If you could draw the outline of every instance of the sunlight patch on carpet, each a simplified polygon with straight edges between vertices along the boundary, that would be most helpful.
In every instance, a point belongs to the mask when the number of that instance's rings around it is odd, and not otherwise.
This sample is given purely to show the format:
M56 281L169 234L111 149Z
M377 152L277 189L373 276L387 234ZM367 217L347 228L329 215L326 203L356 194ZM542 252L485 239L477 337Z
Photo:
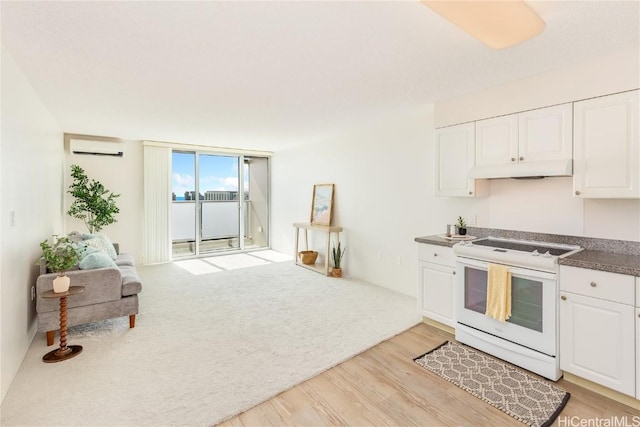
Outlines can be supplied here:
M221 269L214 266L210 264L197 259L191 260L177 261L173 263L182 268L190 273L194 275L199 275L213 273L222 271Z
M203 260L225 270L232 270L268 264L271 262L256 257L244 254L234 254L232 255L228 255L205 258Z
M294 260L292 256L279 252L272 250L262 250L260 251L250 252L249 255L261 258L269 261L276 262L282 262Z

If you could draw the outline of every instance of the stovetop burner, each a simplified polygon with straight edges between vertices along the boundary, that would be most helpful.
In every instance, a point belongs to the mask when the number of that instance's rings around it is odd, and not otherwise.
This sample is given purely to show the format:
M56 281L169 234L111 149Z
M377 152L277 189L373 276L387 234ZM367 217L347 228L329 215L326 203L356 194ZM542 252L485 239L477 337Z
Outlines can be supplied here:
M536 244L532 242L510 241L502 239L484 238L486 239L480 239L472 242L473 245L478 245L504 249L509 249L524 252L532 252L536 251L541 254L549 253L552 256L559 256L572 251L577 248L567 247L549 246L542 244Z
M558 258L572 255L582 249L578 246L559 244L549 242L529 241L491 237L465 242L460 242L454 245L454 252L457 256L477 260L552 272L556 271Z

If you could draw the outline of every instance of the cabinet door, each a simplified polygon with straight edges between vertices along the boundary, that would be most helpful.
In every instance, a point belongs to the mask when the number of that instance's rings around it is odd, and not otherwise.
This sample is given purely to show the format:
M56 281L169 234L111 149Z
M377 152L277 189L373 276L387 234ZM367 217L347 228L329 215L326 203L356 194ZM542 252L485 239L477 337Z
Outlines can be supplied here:
M640 307L638 307L634 310L636 311L635 315L636 325L636 399L640 399Z
M625 394L635 396L635 336L634 307L570 293L562 292L560 304L560 369L587 379Z
M473 123L468 123L435 130L435 196L454 196L473 197L475 193L475 181L468 178L468 173L475 160L475 128Z
M518 130L519 134L518 143L518 162L532 162L556 160L568 160L572 159L573 135L573 129L572 104L564 104L525 112L518 114Z
M518 152L518 117L515 113L511 115L503 116L490 119L482 120L476 122L476 165L480 166L485 165L502 165L517 162Z
M574 193L578 196L588 198L640 198L640 168L639 105L640 91L636 90L577 102L574 105Z
M455 273L454 269L420 261L419 264L419 302L420 314L451 327L455 327L454 302Z

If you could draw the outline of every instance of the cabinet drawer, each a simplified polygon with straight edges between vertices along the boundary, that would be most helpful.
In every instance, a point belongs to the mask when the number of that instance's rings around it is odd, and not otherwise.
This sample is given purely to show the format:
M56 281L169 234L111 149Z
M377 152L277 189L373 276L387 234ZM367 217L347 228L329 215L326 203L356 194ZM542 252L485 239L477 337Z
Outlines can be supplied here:
M571 267L561 266L560 271L560 289L564 291L629 305L633 305L635 296L634 281L634 277L615 273Z
M424 244L418 244L418 258L422 261L429 262L454 268L455 266L455 255L452 248L443 246Z

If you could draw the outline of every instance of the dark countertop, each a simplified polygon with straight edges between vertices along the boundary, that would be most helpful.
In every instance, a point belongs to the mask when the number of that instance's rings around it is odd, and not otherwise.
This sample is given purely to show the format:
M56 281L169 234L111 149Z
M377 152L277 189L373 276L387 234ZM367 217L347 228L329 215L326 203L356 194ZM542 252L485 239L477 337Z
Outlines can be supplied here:
M609 272L635 276L640 276L640 256L631 254L617 253L593 250L584 250L568 257L559 259L559 264L562 265Z
M468 235L483 237L491 236L527 240L554 242L581 246L585 249L571 256L559 259L559 264L563 265L635 276L640 276L640 242L557 235L507 230L491 229L476 227L468 227ZM417 237L413 240L420 243L451 247L460 241L442 238L443 234Z
M429 235L431 236L416 237L414 240L419 243L429 244L441 246L452 247L463 239L447 239L439 235ZM472 240L471 238L466 240Z

